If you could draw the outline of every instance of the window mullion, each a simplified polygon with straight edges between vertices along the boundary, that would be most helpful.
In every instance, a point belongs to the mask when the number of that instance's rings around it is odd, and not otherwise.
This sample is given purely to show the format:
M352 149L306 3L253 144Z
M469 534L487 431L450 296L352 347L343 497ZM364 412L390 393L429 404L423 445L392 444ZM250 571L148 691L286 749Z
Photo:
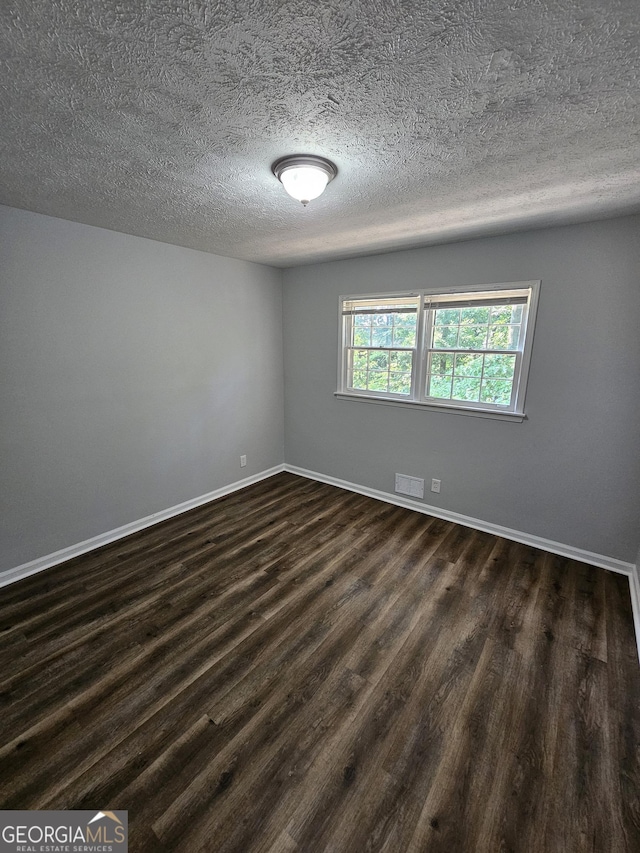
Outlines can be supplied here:
M424 295L420 299L418 309L418 333L416 343L416 352L415 356L416 364L414 372L415 374L415 385L412 396L416 400L423 400L425 397L425 388L428 352L428 348L431 334L432 312L424 306Z
M519 350L514 352L515 357L514 380L512 386L511 393L510 408L515 409L518 398L521 377L522 359L523 352Z
M341 366L341 376L342 386L345 390L349 385L349 363L352 358L353 344L353 316L343 317L343 354Z
M481 374L480 378L479 397L479 402L482 398L483 387L485 367L486 351L484 351L483 354Z

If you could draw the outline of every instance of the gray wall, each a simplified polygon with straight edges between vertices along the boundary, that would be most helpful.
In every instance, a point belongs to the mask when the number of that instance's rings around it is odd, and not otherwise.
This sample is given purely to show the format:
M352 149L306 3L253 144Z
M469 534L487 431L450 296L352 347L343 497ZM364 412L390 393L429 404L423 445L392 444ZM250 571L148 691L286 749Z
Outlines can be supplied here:
M545 230L291 269L284 273L285 385L285 455L288 463L379 490L393 493L395 472L443 480L440 496L427 491L425 503L617 559L635 561L639 542L640 500L640 217ZM526 405L528 419L520 424L434 411L419 411L336 399L338 295L428 287L527 280L542 279L540 302Z
M640 481L640 218L634 217L291 269L284 273L285 406L283 402L281 271L7 208L0 209L0 572L258 473L283 461L283 411L287 463L391 493L395 471L443 480L440 497L428 491L425 503L622 560L635 561L639 543ZM430 286L535 279L543 279L527 402L528 420L521 424L336 400L338 295ZM246 470L237 465L240 453L249 455Z
M283 462L282 318L281 271L0 206L0 572L255 474ZM248 467L239 469L239 454L248 454Z

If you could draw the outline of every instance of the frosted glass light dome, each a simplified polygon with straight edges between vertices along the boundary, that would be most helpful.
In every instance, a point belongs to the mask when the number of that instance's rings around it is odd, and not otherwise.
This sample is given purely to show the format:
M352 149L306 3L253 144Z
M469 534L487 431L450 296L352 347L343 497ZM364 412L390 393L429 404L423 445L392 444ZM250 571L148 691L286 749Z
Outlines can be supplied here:
M323 158L312 155L296 155L283 158L272 165L272 172L282 183L287 193L293 198L299 201L305 206L312 200L320 196L328 184L337 174L337 169L334 164Z

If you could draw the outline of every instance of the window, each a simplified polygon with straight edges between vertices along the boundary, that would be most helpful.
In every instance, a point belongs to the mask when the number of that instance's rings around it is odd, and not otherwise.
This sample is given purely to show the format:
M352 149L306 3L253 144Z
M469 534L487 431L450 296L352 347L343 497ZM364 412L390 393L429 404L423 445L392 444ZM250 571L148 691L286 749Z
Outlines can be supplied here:
M425 291L385 296L349 297L341 299L342 332L339 395L423 406L436 406L498 417L523 416L524 396L533 335L533 329L539 281L468 288L436 293Z

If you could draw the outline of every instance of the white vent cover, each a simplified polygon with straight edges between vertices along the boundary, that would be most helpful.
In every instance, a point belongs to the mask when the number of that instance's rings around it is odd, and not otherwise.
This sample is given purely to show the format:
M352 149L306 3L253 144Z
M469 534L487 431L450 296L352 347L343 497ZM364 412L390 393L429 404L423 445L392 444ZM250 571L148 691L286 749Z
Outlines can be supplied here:
M395 492L417 498L424 498L424 479L396 473L395 478Z

